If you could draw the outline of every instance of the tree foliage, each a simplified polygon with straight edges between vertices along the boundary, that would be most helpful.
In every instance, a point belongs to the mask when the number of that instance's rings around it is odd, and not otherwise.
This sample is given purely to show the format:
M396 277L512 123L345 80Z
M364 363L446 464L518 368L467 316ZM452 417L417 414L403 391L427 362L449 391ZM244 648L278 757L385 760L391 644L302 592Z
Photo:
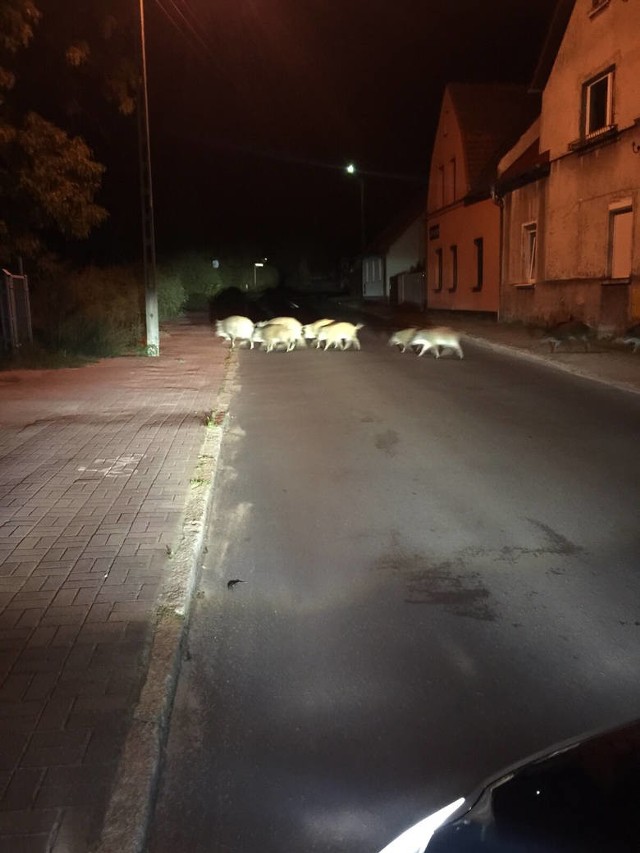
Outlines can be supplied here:
M125 115L133 113L138 82L130 25L131 4L118 0L79 5L72 0L0 0L0 257L5 262L17 254L33 257L45 247L48 234L56 232L69 239L83 239L107 217L107 211L96 202L105 169L97 160L82 134L88 129L93 132L101 114L96 105L103 97Z
M90 3L77 4L77 0L36 0L42 15L42 22L34 40L34 48L44 57L49 68L55 69L55 74L42 78L42 64L30 65L28 75L30 81L40 86L44 84L49 95L70 119L96 111L96 96L100 96L124 115L131 115L135 110L139 79L137 56L137 3L126 0L94 0Z
M40 18L40 12L31 0L4 0L0 6L0 47L7 55L15 54L19 49L28 45L33 35L35 26Z

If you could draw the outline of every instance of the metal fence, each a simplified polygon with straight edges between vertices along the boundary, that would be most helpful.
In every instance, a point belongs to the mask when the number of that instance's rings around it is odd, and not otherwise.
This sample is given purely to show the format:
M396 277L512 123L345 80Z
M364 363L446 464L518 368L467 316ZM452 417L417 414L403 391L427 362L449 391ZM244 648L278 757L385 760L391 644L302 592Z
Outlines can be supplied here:
M32 332L28 277L24 275L15 275L3 268L0 283L0 349L7 350L16 349L25 344L32 343L33 337Z

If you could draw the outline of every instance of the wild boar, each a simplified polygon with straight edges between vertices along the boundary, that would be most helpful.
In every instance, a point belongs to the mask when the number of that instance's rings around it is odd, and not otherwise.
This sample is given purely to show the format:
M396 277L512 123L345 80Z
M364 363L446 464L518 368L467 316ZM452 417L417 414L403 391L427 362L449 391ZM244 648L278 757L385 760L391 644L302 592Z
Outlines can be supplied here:
M301 322L292 317L277 317L265 321L261 321L256 324L256 327L263 328L273 325L284 327L290 330L295 337L296 345L303 348L306 347L306 342L303 333L303 327Z
M271 352L275 348L281 345L286 346L286 352L289 352L295 348L298 339L295 332L288 326L268 323L269 324L255 328L252 337L253 342L262 344L267 352Z
M640 324L636 324L629 329L622 338L622 343L633 345L632 353L634 353L640 350Z
M320 329L325 326L330 325L336 322L336 320L324 318L308 324L303 325L302 329L302 333L305 339L310 340L317 340L318 334Z
M248 341L253 349L252 335L254 330L254 323L248 318L243 316L233 315L224 319L216 321L216 335L231 341L231 348L234 349L236 340L244 341Z
M400 346L403 353L406 351L418 329L414 327L415 328L409 328L395 332L390 336L388 343L389 346Z
M585 351L589 351L589 344L595 333L594 329L586 323L573 319L559 323L546 330L540 342L550 343L550 350L556 352L560 344L570 341L581 341L584 343Z
M441 356L440 348L447 349L452 349L458 356L461 360L463 357L463 351L460 345L460 334L452 329L445 327L437 327L426 329L418 330L410 342L410 346L421 346L418 356L422 356L426 351L433 350L436 358Z
M301 336L303 327L301 322L292 317L276 317L271 319L262 321L256 323L256 327L264 327L268 325L278 325L287 327L295 331L297 336Z
M318 331L317 346L324 344L325 351L332 346L343 350L352 346L357 350L361 349L357 333L364 325L360 323L356 324L345 322L339 322L324 326Z

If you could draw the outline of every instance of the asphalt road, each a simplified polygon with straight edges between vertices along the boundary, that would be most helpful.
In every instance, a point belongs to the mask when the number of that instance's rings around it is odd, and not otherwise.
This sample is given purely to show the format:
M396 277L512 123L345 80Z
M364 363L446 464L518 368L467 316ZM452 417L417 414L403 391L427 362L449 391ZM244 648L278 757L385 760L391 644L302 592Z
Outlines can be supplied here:
M640 716L640 398L544 367L467 345L465 360L421 358L387 349L382 338L364 330L362 352L241 353L229 430L224 440L208 547L172 722L166 763L149 848L150 853L311 853L374 853L409 824L471 789L488 774L556 740Z

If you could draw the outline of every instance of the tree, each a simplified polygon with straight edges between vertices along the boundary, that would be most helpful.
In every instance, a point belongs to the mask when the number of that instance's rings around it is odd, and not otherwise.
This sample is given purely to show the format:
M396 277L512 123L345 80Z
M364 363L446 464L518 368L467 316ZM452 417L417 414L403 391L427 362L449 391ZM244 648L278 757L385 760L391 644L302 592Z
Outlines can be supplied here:
M28 113L20 123L13 125L0 121L0 231L3 247L3 254L7 260L13 255L36 256L42 247L42 234L52 228L69 238L86 238L93 228L106 219L107 211L92 200L99 188L104 167L92 159L90 149L80 137L71 138L62 130L35 113Z
M68 87L49 100L56 123L28 106L30 99L42 107L53 91L39 75L44 70L51 80L61 77L51 73L51 66L45 61L49 52L61 56L68 69L90 69L93 87L99 77L103 82L103 92L124 113L131 113L135 106L134 94L137 83L130 53L112 51L112 61L107 63L110 42L117 28L117 20L105 12L86 21L86 33L94 38L95 50L71 28L78 20L67 0L56 0L55 8L50 0L0 0L0 255L5 263L15 255L36 256L44 247L48 232L54 231L68 238L83 239L108 216L107 211L95 202L105 168L95 160L91 149L80 135L72 135L59 126L59 119L66 117L73 123L72 94L82 87ZM46 38L42 38L38 55L26 61L38 29L46 23L49 27ZM61 3L69 6L66 14L60 14Z
M92 132L100 132L101 112L99 108L101 100L128 117L135 112L140 79L138 49L138 4L129 0L94 0L90 3L78 4L76 0L36 0L41 14L41 25L34 35L33 48L40 56L40 62L29 62L21 71L21 76L29 87L31 96L44 91L48 107L55 105L67 121L86 123L97 117L91 128Z

